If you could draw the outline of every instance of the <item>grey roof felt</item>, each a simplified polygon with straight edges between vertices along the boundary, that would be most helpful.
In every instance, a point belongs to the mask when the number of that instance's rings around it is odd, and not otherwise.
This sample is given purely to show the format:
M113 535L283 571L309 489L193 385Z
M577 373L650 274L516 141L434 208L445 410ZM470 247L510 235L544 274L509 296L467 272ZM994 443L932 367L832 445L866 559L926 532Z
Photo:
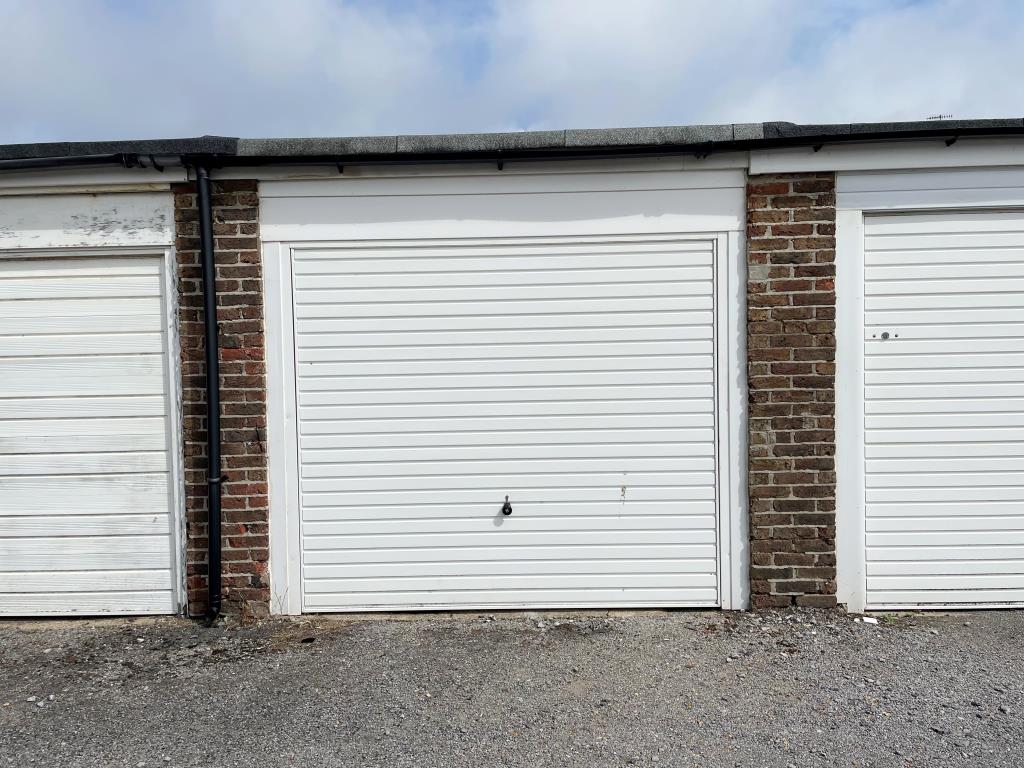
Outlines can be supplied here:
M782 122L494 133L304 138L241 138L210 136L190 138L128 141L72 142L0 145L0 167L6 162L77 158L101 159L106 156L144 156L212 158L223 164L243 165L257 163L320 160L355 161L479 157L526 157L653 153L669 151L722 151L868 140L1024 134L1024 118L984 120L944 120L907 122L804 125Z

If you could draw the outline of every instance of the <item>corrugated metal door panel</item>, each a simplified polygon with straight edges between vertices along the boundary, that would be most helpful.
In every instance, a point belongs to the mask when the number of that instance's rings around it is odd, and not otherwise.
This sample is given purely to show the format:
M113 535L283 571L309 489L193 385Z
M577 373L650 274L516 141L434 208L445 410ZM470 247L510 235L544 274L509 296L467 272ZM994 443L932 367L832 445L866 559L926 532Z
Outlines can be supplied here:
M0 615L150 614L174 612L167 376L161 257L96 257L3 259L0 263L0 488Z
M1024 213L950 213L870 216L865 219L865 487L867 607L1024 604L1024 281Z
M667 605L718 605L718 575L714 360L714 241L660 236L609 242L466 241L459 243L344 243L294 251L294 302L299 420L303 609L309 611L467 607ZM511 518L500 515L506 493L514 506Z

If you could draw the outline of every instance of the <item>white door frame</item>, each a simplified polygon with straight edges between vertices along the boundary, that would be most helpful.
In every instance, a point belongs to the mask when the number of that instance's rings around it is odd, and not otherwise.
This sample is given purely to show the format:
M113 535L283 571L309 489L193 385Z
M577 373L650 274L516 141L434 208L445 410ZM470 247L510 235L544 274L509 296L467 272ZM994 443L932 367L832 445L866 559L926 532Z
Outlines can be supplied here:
M1024 209L1024 166L989 167L880 172L837 173L836 260L836 345L837 601L858 614L866 609L866 546L864 400L864 218L872 213L932 213L1016 209Z
M165 342L164 356L168 406L166 436L170 464L169 489L170 497L169 501L172 599L174 613L181 614L187 610L187 548L185 518L185 486L183 446L182 393L178 315L179 299L177 287L177 262L175 248L164 246L61 247L40 249L18 248L0 249L0 258L36 259L94 257L148 256L161 259L162 266L161 275L163 327Z
M300 496L298 477L298 435L291 247L281 243L264 243L262 247L262 265L264 300L264 327L267 368L266 375L267 399L267 451L269 494L269 543L270 613L281 615L299 615L302 611Z
M746 484L747 453L746 416L745 318L746 274L742 232L734 231L722 233L684 233L682 238L715 242L716 297L716 440L718 448L718 478L719 596L722 609L741 610L748 608L749 596ZM302 613L301 574L301 533L292 275L293 251L326 245L309 242L265 242L262 247L267 361L268 454L269 458L271 613L293 615Z
M855 210L837 210L836 223L836 419L837 518L836 524L837 576L837 602L846 604L848 612L864 612L866 597L865 479L863 338L864 324L864 256L863 247L864 211Z

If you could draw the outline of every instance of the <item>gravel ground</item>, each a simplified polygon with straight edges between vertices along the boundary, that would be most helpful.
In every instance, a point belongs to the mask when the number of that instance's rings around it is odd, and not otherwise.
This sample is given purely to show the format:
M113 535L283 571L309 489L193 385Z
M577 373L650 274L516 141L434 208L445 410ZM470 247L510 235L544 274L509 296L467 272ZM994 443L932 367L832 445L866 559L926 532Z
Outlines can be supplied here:
M887 616L873 625L836 612L796 611L739 615L701 612L432 615L403 618L332 618L211 628L180 619L0 623L0 764L60 766L578 766L1024 766L1023 611Z

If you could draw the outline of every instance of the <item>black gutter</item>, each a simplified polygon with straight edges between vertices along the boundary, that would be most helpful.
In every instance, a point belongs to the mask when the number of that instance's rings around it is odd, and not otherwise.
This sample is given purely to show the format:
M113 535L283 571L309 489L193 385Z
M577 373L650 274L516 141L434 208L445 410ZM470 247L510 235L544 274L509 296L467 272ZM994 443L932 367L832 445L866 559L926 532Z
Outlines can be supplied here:
M203 290L206 378L207 424L208 544L208 605L206 617L208 626L215 621L221 610L221 486L222 482L219 375L219 339L217 319L217 302L211 194L209 173L206 165L195 166Z
M119 165L126 168L143 167L137 155L129 154L111 154L105 155L61 156L6 160L0 159L0 170L27 170L60 167L91 166L96 165Z

